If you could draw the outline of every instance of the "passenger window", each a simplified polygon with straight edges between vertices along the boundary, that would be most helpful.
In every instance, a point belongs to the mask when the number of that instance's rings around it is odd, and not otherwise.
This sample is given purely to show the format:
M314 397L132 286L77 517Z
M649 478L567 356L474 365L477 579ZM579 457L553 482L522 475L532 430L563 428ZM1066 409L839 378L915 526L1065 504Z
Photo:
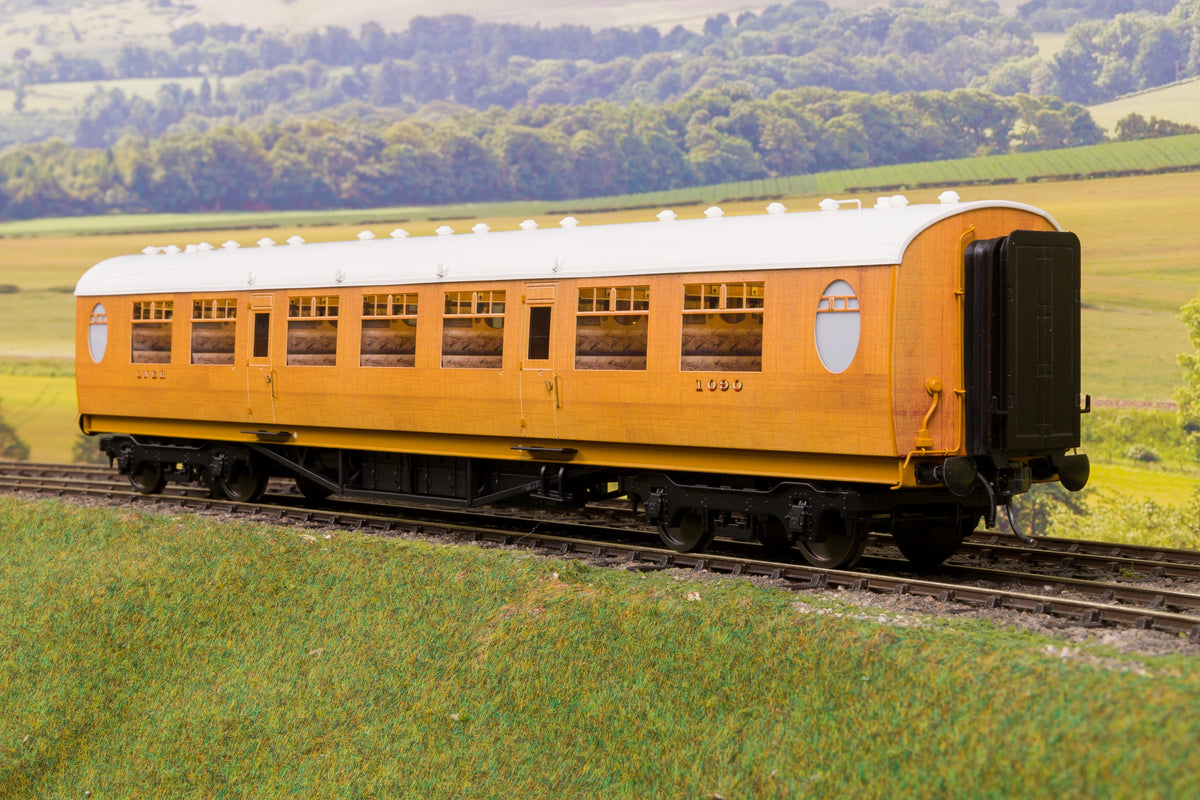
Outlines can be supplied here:
M173 301L169 300L158 301L135 301L133 305L131 341L131 361L136 364L170 364L172 337Z
M365 295L363 299L363 315L360 350L360 367L415 367L415 360L418 296L414 293L378 294Z
M234 365L234 351L236 339L236 326L237 300L230 298L193 300L191 343L191 363L199 365Z
M294 296L289 298L287 349L286 365L309 366L336 366L338 296Z
M761 372L764 295L763 282L733 283L685 284L680 367L682 371L722 371Z
M575 369L580 370L646 370L647 364L649 286L626 286L622 287L592 287L580 289L576 323L575 354Z
M502 365L505 301L505 291L458 291L446 293L443 320L443 334L441 366L447 368L501 369Z

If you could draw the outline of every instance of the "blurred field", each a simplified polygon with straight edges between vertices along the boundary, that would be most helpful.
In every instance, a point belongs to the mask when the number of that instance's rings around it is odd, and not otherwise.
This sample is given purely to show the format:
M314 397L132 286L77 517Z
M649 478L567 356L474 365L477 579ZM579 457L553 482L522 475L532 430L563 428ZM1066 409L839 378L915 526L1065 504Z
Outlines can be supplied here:
M51 377L24 375L0 374L0 409L6 422L16 430L18 435L30 448L30 460L66 463L73 461L72 449L79 432L74 423L77 407L74 380L70 377Z

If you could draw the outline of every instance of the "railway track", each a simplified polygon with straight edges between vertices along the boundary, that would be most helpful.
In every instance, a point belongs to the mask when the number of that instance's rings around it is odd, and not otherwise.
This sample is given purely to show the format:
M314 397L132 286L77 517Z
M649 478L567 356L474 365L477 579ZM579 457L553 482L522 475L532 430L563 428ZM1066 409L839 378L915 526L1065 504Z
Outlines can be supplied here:
M989 530L969 536L958 555L933 576L914 575L886 536L873 536L864 557L855 570L831 570L766 555L760 546L718 541L708 553L682 554L660 548L656 532L615 508L589 508L581 515L510 509L475 511L333 501L312 508L284 481L272 484L262 501L251 504L211 498L203 488L171 487L166 494L145 496L130 490L124 478L105 466L0 463L0 491L30 495L94 499L101 502L136 503L155 508L244 517L275 523L368 531L383 534L440 537L492 546L513 547L641 571L675 569L764 578L790 590L858 590L872 593L926 597L964 609L1012 609L1051 618L1056 625L1094 628L1125 627L1176 634L1200 645L1200 552L1042 538L1034 548L1011 536Z

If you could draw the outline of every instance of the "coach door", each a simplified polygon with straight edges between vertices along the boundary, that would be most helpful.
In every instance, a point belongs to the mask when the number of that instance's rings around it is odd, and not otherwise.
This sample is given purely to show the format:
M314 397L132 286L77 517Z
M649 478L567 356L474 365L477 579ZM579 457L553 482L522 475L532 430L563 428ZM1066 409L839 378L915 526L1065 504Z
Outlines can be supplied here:
M278 373L274 362L273 347L277 333L273 328L272 316L274 297L268 294L251 295L249 307L248 344L247 393L248 411L251 421L261 423L275 423L275 405L278 398Z
M526 284L523 296L523 329L520 376L521 392L521 425L525 436L536 438L558 438L558 411L561 407L561 379L554 369L554 355L556 343L554 337L556 283Z

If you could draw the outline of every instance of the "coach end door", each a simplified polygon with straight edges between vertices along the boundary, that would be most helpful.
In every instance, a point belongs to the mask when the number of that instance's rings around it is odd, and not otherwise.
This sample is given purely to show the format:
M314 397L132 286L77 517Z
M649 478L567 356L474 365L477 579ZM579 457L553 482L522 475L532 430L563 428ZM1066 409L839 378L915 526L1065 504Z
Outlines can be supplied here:
M556 283L526 284L523 299L523 328L520 375L521 393L521 424L524 436L534 438L558 438L558 412L561 407L561 376L554 370L555 341Z

